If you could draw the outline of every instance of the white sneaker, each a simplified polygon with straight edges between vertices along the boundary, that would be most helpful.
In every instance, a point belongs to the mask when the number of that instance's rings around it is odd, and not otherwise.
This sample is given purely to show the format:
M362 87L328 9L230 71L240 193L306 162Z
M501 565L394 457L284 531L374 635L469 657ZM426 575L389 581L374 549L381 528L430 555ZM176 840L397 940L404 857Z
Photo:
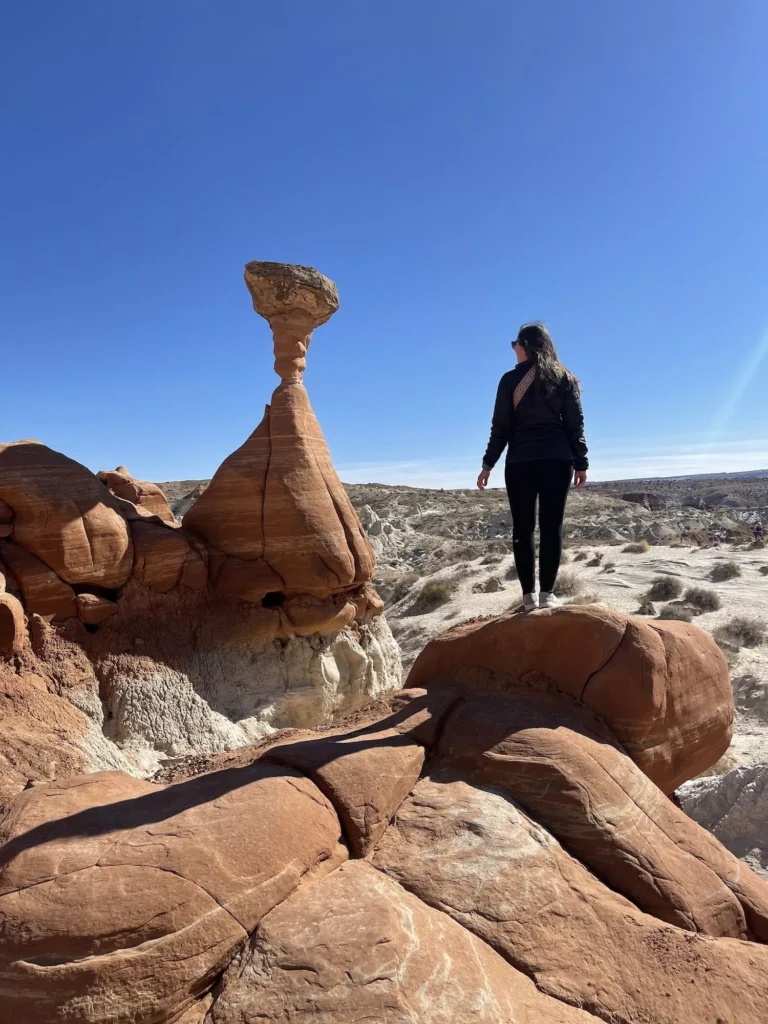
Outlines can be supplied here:
M523 611L526 613L533 611L539 607L535 593L523 594Z
M539 599L538 608L553 608L559 606L561 602L552 592L546 592L542 591L539 595Z

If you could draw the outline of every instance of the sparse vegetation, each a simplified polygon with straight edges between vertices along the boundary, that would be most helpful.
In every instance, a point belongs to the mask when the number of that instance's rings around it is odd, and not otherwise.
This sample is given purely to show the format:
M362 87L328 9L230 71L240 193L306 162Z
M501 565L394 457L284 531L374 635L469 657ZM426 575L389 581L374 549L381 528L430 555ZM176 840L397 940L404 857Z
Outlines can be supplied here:
M616 567L615 562L609 561L603 563L603 572L607 573L616 572Z
M653 581L645 597L648 601L669 601L679 597L682 593L683 589L682 585L679 580L669 576L657 576Z
M673 603L668 605L658 614L657 618L665 620L677 620L687 622L691 622L693 617L692 611L681 604Z
M412 572L401 576L393 585L387 604L393 604L399 601L409 593L419 578L418 574Z
M450 600L455 590L455 582L448 580L428 580L420 589L413 603L408 610L408 614L415 615L428 613Z
M650 549L650 544L646 540L636 543L632 543L625 545L622 549L622 553L633 554L638 554L647 553Z
M574 556L573 561L576 562L580 561L584 561L588 558L587 552L579 551ZM766 567L766 568L768 572L768 567Z
M713 582L723 582L731 580L741 576L741 567L734 561L727 561L717 564L711 571L709 577Z
M715 640L720 644L738 648L743 647L754 647L763 644L768 627L764 621L752 618L737 616L717 628L714 633Z
M555 586L555 591L558 596L563 597L571 597L580 596L583 592L583 582L579 574L573 570L567 569L561 571L558 575Z
M640 606L635 614L647 616L654 616L657 614L655 606L648 598L642 598Z
M767 546L764 540L760 538L757 538L748 546L750 550L756 550L763 549Z
M690 587L685 591L684 598L684 603L694 609L696 614L700 614L717 611L722 605L722 601L716 592L710 589L699 587Z
M592 567L601 565L604 556L602 552L595 552L592 558L587 562L587 566Z

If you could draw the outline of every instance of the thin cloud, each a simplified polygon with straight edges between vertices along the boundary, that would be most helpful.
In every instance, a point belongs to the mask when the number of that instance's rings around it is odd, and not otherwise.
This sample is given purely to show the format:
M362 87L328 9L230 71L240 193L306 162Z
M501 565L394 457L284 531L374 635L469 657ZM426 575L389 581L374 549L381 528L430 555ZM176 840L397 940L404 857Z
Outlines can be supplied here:
M636 439L629 445L594 446L590 455L591 462L590 477L593 481L673 476L768 469L768 438L714 443L673 444L655 438L644 442ZM431 460L376 462L343 465L339 467L339 475L346 483L377 483L429 488L473 488L479 469L476 458L464 456L449 460L442 456ZM491 477L491 486L503 486L503 465L499 464Z

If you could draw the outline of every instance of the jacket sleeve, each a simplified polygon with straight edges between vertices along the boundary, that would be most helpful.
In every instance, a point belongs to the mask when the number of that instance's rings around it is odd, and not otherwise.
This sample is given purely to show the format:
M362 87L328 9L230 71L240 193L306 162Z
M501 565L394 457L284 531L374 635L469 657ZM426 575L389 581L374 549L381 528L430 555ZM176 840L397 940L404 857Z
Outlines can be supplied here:
M574 468L578 471L587 470L589 465L587 455L588 451L584 433L584 416L577 385L569 380L566 385L562 417L567 436L574 456Z
M499 383L494 409L490 437L483 459L483 468L492 469L500 457L510 438L511 422L511 397L503 377Z

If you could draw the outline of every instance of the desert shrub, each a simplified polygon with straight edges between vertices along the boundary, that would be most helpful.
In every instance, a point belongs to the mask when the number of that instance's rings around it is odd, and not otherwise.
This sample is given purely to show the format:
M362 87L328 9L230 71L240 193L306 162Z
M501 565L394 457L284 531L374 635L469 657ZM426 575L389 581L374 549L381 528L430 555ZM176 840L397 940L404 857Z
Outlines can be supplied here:
M768 682L764 682L752 671L733 678L732 683L735 704L739 710L762 719L768 719Z
M653 603L648 598L642 598L640 606L635 614L647 616L656 616L656 609Z
M558 574L555 586L555 591L558 596L563 597L574 597L582 594L583 588L583 583L578 573L572 570L566 569Z
M588 558L587 552L579 551L574 556L573 561L576 562L580 561L584 561Z
M679 604L669 604L660 612L657 618L667 620L676 620L688 622L692 621L693 615L692 611L684 606Z
M737 562L730 561L715 564L708 577L714 582L724 582L741 576L741 569Z
M622 553L635 554L647 553L650 549L650 544L644 540L640 542L628 544L622 548Z
M426 613L449 601L455 590L455 583L448 580L428 580L420 589L413 603L409 609L409 613L414 615Z
M616 565L613 561L603 562L603 572L607 573L616 572Z
M507 570L505 575L505 579L513 581L518 579L518 575L515 563L513 561Z
M399 601L408 594L420 577L415 573L407 573L399 578L392 587L387 604L393 604Z
M754 550L763 549L767 546L764 540L760 538L757 538L748 546L750 550Z
M699 587L691 587L686 590L684 596L684 602L700 613L717 611L722 605L722 601L716 592L710 589Z
M755 647L764 642L767 628L766 623L759 619L737 616L717 628L714 633L714 637L719 644L724 644L733 647Z
M768 575L768 565L764 565L766 566L761 566L758 571L759 571L761 575Z
M602 562L604 555L600 552L595 552L592 558L587 562L587 566L592 567L599 566Z
M481 565L489 565L496 564L504 558L506 554L499 552L491 551L481 559Z
M672 600L680 596L683 590L682 584L675 578L668 576L658 576L653 580L649 589L645 596L648 601L667 601Z

